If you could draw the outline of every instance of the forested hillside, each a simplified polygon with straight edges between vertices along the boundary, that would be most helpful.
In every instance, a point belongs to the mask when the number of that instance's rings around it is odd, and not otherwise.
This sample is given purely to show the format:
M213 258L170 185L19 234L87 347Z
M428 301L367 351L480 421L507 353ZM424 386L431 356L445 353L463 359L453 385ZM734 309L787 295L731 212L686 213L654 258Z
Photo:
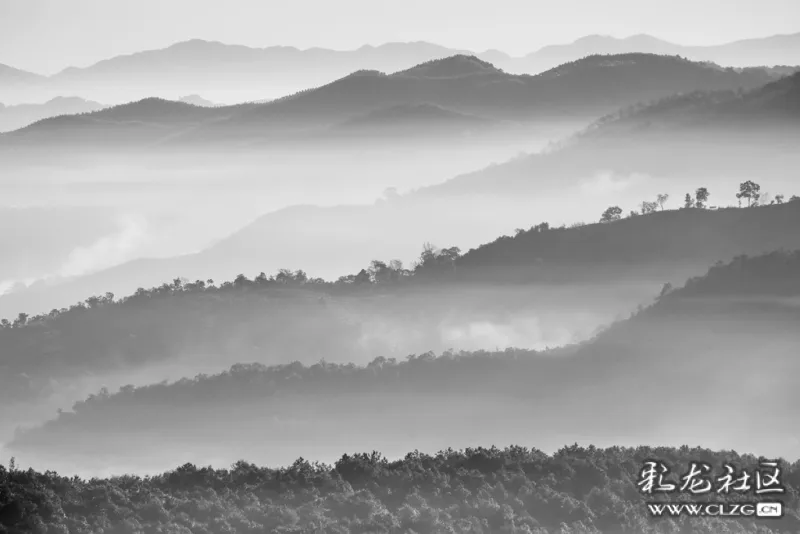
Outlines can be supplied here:
M414 350L432 350L442 346L442 329L457 313L464 324L487 320L495 322L512 310L521 311L537 302L525 304L520 298L541 300L540 321L549 311L576 310L581 306L597 315L592 329L654 296L661 282L650 283L651 291L625 296L623 285L607 290L620 293L616 301L595 289L629 278L646 280L653 265L665 270L710 265L740 253L757 254L784 248L800 248L800 202L746 209L689 209L660 212L613 222L561 228L540 224L462 254L457 247L438 249L427 244L415 265L404 267L401 262L376 260L360 272L344 276L333 282L310 277L304 272L282 270L275 275L241 276L223 283L178 279L119 299L112 294L94 296L66 308L35 316L21 315L0 321L1 399L47 395L57 382L87 373L100 374L121 369L132 369L189 357L197 361L286 363L296 360L309 364L319 360L367 362L388 350L391 336L418 337ZM498 287L507 284L526 284L514 290L519 298ZM373 334L376 322L389 332ZM560 284L545 290L537 289L554 282Z
M795 350L799 344L800 253L776 253L759 258L740 257L675 291L666 286L657 302L582 343L543 351L521 350L426 353L401 359L378 357L367 365L329 363L276 365L238 364L226 372L141 387L127 386L114 393L105 390L80 402L42 426L18 433L9 448L52 465L86 466L97 459L138 468L161 466L166 459L194 461L211 457L232 462L231 454L260 460L266 453L259 444L270 443L269 457L288 461L295 454L329 457L335 450L361 443L391 454L415 444L426 447L467 446L489 432L498 443L517 443L537 437L542 447L553 446L553 441L579 439L601 444L670 443L692 441L710 446L768 450L780 455L796 449L800 436L787 422L796 418L800 396L792 381L800 370ZM721 420L736 420L736 424L710 427L700 406ZM652 395L662 395L670 410L660 412ZM222 436L239 436L234 443Z
M153 477L124 476L90 480L0 467L0 531L9 534L67 532L78 534L139 532L146 533L166 532L203 534L234 533L396 533L589 534L610 533L653 534L784 533L800 530L798 491L800 487L800 464L782 464L782 480L787 492L784 500L785 516L778 519L702 518L652 519L645 503L654 501L636 487L645 461L657 458L686 471L690 462L705 461L721 472L724 462L745 469L757 468L758 458L733 452L684 447L597 448L572 446L562 448L552 455L528 447L449 449L430 455L414 451L397 460L388 460L378 452L344 455L333 465L311 463L302 458L283 468L264 468L240 460L228 469L204 468L189 464ZM735 494L693 497L697 502L740 502L747 497Z
M532 279L542 276L552 280L564 279L581 273L592 277L592 271L613 267L617 275L636 276L637 267L648 265L668 266L684 263L704 263L708 265L720 260L726 262L739 254L758 255L781 249L800 249L800 238L794 230L800 226L800 201L762 207L755 209L687 209L660 211L653 205L648 215L567 228L551 228L545 223L496 240L469 251L457 260L456 265L465 278Z

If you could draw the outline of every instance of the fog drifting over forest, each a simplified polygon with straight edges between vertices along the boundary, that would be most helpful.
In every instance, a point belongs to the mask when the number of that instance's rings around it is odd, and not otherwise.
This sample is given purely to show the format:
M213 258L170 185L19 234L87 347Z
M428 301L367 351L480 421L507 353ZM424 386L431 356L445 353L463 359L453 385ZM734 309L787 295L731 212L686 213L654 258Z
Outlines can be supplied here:
M14 455L25 466L87 476L157 473L188 462L223 467L241 459L277 467L299 457L332 463L347 451L375 449L392 458L410 451L521 443L551 452L570 442L596 446L697 445L796 458L800 436L786 421L795 420L800 266L800 190L796 170L800 164L800 58L792 35L704 48L675 45L644 36L624 40L594 37L517 58L410 42L344 52L246 48L194 40L45 77L0 65L0 93L9 103L0 114L0 267L0 459Z

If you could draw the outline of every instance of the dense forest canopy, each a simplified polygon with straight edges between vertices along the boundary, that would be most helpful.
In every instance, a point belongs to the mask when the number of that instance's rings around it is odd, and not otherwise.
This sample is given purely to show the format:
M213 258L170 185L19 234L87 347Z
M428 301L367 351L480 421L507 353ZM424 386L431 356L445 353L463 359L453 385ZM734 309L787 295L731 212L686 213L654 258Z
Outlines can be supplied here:
M638 486L644 463L655 458L671 466L677 472L686 472L691 462L708 462L718 473L726 463L743 470L756 470L762 458L734 452L685 447L598 448L566 446L551 455L527 447L448 449L431 455L415 451L398 460L389 460L378 452L345 454L333 465L311 463L301 457L287 468L264 468L240 460L228 469L203 468L190 463L160 475L145 478L129 475L103 479L66 478L55 473L0 467L0 532L5 534L90 533L282 533L420 533L597 534L604 533L657 534L742 533L774 534L799 531L800 464L780 461L785 515L780 519L726 518L651 518L646 502L667 502L671 495L648 496ZM776 499L736 493L697 495L684 494L685 502L747 502Z

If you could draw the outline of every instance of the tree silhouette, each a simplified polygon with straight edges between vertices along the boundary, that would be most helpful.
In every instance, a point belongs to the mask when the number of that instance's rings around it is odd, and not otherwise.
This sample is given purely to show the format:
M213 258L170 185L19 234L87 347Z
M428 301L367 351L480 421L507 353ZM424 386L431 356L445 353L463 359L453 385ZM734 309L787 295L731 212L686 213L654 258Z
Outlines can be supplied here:
M740 184L740 190L736 196L740 203L742 198L746 198L748 202L748 207L757 206L760 198L760 185L750 180L749 180Z
M643 215L649 214L655 212L658 206L658 202L643 201L640 208Z
M663 193L657 195L657 201L656 201L660 207L660 208L663 212L665 203L667 202L669 198L669 194Z
M599 222L606 223L618 220L621 218L622 210L619 206L613 206L606 209L603 213Z
M690 208L694 207L694 201L689 193L688 192L685 196L684 204L684 208Z
M703 187L697 189L695 193L696 201L696 207L701 209L705 208L710 194L707 188Z

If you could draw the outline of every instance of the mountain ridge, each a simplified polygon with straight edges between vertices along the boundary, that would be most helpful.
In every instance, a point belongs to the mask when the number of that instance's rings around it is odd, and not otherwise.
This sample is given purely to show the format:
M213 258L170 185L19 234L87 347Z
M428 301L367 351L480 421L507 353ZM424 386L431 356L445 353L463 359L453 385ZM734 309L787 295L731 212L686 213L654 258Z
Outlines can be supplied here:
M34 93L46 99L64 93L81 94L88 98L113 103L156 96L172 99L201 90L213 101L239 101L260 100L328 82L360 68L395 72L426 61L456 54L474 55L510 72L535 74L591 54L639 52L687 56L691 59L739 67L766 65L800 65L800 33L747 39L711 46L685 46L672 43L647 35L636 35L621 39L607 36L586 36L570 43L546 46L522 56L514 57L497 50L478 52L443 46L423 41L386 43L378 46L365 45L353 50L335 50L320 48L301 49L290 46L271 46L261 48L196 39L174 43L170 46L107 58L85 67L68 67L50 76L28 73L27 95ZM2 86L0 81L0 101L18 103L23 94ZM214 82L194 74L201 65L206 74L213 73L222 80L225 72L232 85ZM237 90L232 86L245 82L261 87L263 92ZM246 72L235 66L263 64ZM151 80L142 80L148 73L155 77ZM179 77L173 78L171 73L180 73L185 83Z
M589 56L535 76L509 74L474 56L458 55L434 60L391 74L362 69L329 83L263 104L243 104L194 110L196 128L189 132L168 131L162 135L183 142L238 141L249 136L278 136L291 130L326 127L378 109L404 105L432 104L455 112L487 119L526 122L550 118L588 121L623 106L684 91L759 87L777 76L760 68L740 72L676 57L647 54L628 54L616 56ZM162 104L167 100L151 98L111 108L132 110L144 101L158 102L163 111L171 108L170 114L157 114L159 123L167 124L165 117L185 113L185 103ZM114 138L99 129L97 134L104 143L112 143ZM113 117L117 111L107 111L90 118ZM20 133L5 135L6 142L18 141ZM47 122L36 125L37 130L45 129ZM28 137L34 131L30 129L23 134ZM151 143L157 143L159 139L147 139Z

